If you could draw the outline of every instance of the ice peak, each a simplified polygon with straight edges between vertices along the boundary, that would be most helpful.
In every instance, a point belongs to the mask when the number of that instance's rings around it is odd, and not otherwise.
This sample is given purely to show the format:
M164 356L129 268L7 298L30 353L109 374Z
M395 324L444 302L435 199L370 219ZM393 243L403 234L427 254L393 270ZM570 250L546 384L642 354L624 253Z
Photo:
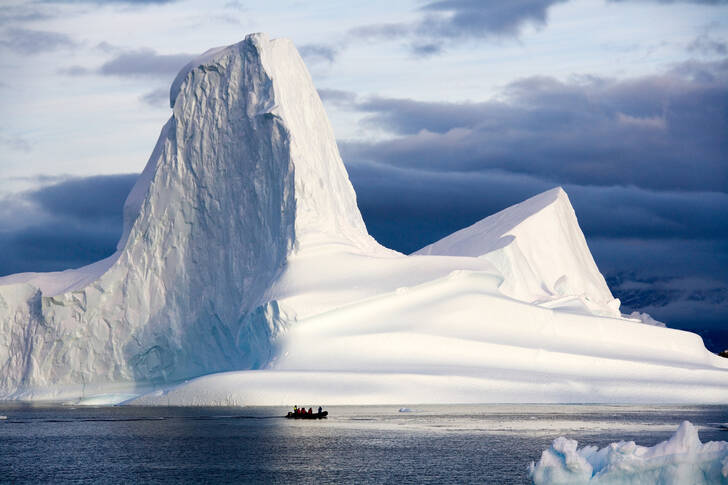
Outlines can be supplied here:
M419 250L415 254L438 254L447 247L448 254L454 255L479 257L501 246L501 238L508 235L515 228L531 219L539 218L546 208L557 205L562 207L568 212L574 213L567 194L563 188L559 186L536 195L485 218L438 241ZM570 222L576 222L575 216Z
M546 301L571 296L586 298L585 305L595 304L600 308L597 312L617 316L618 301L613 298L591 255L566 192L560 187L555 187L490 216L419 250L416 254L426 254L480 257L491 260L504 274L506 281L502 289L511 296L528 301Z
M263 48L268 42L268 36L264 33L253 33L247 35L241 42L227 46L222 46L211 48L194 58L183 67L176 76L170 87L170 107L174 108L176 99L179 94L181 85L185 80L191 71L198 68L205 69L205 66L213 64L218 57L222 56L225 52L240 46L242 44L247 43L258 49Z
M281 325L277 306L265 296L295 251L318 245L342 246L357 253L387 253L368 235L324 108L302 59L290 40L270 40L265 34L255 34L234 45L209 50L182 69L171 87L172 116L163 128L148 163L125 202L123 233L114 256L100 263L68 272L17 277L8 283L28 283L44 289L42 308L32 309L41 321L35 342L24 351L44 357L26 357L38 365L15 368L0 378L0 389L51 382L58 384L78 382L80 374L86 383L123 381L152 382L173 380L214 371L262 367L272 357L272 343ZM50 349L54 332L64 333L66 324L73 326L76 337ZM107 348L107 341L115 342L112 354ZM78 369L95 369L82 375ZM0 300L0 331L3 320ZM55 367L61 360L70 364Z

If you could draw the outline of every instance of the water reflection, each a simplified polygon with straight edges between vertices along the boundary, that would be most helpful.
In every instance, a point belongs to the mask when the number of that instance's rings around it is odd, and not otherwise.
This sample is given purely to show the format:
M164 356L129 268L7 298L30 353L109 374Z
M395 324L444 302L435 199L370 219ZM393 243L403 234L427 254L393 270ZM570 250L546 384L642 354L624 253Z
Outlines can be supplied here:
M399 412L400 406L352 407L329 407L330 415L327 420L286 420L286 408L144 408L122 407L84 408L30 406L3 404L0 413L8 418L0 422L0 481L21 482L91 481L104 483L138 481L160 483L196 482L283 483L299 482L336 483L346 482L369 483L415 482L460 483L525 483L527 467L556 436L565 435L582 443L600 446L625 438L649 447L671 435L682 420L688 419L699 427L702 441L728 440L728 434L717 426L728 421L725 407L504 405L462 406L408 406L413 412Z

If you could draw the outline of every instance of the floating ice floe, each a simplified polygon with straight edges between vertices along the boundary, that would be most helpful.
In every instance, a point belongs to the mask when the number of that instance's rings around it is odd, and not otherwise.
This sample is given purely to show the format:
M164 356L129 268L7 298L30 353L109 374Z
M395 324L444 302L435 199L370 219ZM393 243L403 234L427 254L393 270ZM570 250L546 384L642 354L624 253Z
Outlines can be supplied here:
M562 437L555 439L551 447L543 452L539 462L530 464L530 475L535 485L556 484L606 484L707 485L728 484L728 441L701 443L697 430L689 421L684 421L672 437L651 447L641 446L632 441L620 441L599 449L595 446L578 447L577 441Z

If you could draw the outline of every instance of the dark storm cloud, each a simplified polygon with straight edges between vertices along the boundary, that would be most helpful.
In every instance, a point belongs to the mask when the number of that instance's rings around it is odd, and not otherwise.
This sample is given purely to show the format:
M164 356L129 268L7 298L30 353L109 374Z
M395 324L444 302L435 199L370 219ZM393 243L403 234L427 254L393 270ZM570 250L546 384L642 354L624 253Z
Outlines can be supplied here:
M136 174L66 179L54 184L20 194L6 196L2 201L0 213L0 275L26 271L42 271L61 270L90 263L109 255L113 252L121 232L123 202L137 178Z
M594 238L588 241L590 248L614 295L621 299L623 312L628 313L635 310L648 313L671 327L697 332L701 335L710 350L717 352L728 348L728 284L726 270L728 266L728 244L727 240L661 239Z
M360 207L368 224L378 226L372 232L381 237L384 244L405 252L411 252L500 210L553 187L553 183L538 177L514 174L496 170L473 173L434 172L410 168L403 169L384 165L349 163L348 167L352 182L355 186ZM634 187L603 187L566 184L565 188L575 209L583 231L591 238L636 238L644 240L689 240L728 241L728 194L700 192L666 192L647 190ZM416 237L412 237L411 226L417 226ZM343 158L348 161L348 152L343 150Z
M125 174L123 175L107 175L79 178L74 178L27 193L26 197L30 200L39 204L42 209L57 216L73 218L81 222L91 219L99 219L118 218L120 210L138 174Z
M119 226L104 226L51 221L46 224L28 227L12 233L0 232L0 276L10 274L32 271L40 272L61 270L83 266L107 257L114 252L116 243L120 235Z
M97 71L103 75L128 76L173 76L186 64L195 56L191 54L158 54L152 49L143 48L141 49L122 52L103 64Z
M444 172L473 172L496 169L540 177L561 184L629 185L662 190L728 191L728 169L725 162L728 142L728 61L712 63L684 63L665 75L618 81L609 79L589 78L566 83L549 78L529 78L512 83L505 90L501 100L478 103L448 103L422 102L405 99L374 98L353 104L356 109L369 114L364 122L389 131L399 136L385 141L350 143L345 147L351 161L383 163L401 167L415 167Z
M63 49L68 49L75 48L78 44L66 34L55 32L17 28L8 28L0 36L0 46L8 50L21 54L31 55Z
M337 49L328 45L320 44L307 44L299 47L299 52L303 59L308 63L326 62L330 64L334 62L338 53Z

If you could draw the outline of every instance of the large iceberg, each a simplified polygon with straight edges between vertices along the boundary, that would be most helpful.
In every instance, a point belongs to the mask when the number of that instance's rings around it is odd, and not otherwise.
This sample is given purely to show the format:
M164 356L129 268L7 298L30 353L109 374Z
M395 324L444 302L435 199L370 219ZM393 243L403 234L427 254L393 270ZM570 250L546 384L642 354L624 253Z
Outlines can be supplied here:
M728 402L728 363L707 351L698 335L640 323L639 319L623 316L591 256L566 193L558 187L501 212L409 256L381 247L367 232L323 106L302 60L291 41L254 34L237 44L208 51L185 67L172 85L170 99L173 110L148 163L124 205L124 231L114 255L84 268L53 273L26 273L0 278L0 399L84 399L112 401L139 394L138 404L286 404L296 401L324 401L329 403L478 402Z
M631 441L616 442L600 449L595 446L578 447L577 441L562 437L556 438L550 448L543 452L539 462L530 464L530 475L535 485L632 484L679 485L683 484L700 485L728 484L728 441L701 443L697 430L689 421L684 421L672 437L651 447L640 446Z

